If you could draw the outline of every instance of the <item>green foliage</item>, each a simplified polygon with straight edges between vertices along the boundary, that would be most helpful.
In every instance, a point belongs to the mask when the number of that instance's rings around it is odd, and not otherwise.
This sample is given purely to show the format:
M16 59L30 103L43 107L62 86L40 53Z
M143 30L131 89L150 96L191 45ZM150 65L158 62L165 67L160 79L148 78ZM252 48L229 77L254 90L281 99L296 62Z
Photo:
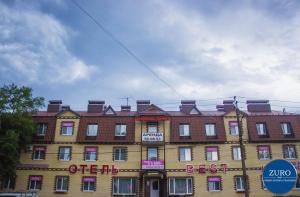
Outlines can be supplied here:
M16 165L18 164L19 160L20 151L26 148L26 145L30 143L33 135L36 131L36 126L32 119L32 114L37 111L40 107L44 106L44 98L40 97L33 97L31 88L22 86L23 87L19 87L14 84L9 85L5 85L0 88L0 177L7 176L14 176L15 174Z

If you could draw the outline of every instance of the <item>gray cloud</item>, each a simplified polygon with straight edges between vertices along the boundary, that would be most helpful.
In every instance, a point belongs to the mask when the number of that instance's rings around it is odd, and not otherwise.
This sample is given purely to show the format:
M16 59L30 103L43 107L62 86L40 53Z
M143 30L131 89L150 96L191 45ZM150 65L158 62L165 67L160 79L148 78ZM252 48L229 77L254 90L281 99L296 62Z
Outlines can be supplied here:
M86 64L84 61L72 55L67 48L67 44L72 31L63 25L53 17L37 10L23 7L13 6L7 6L0 3L0 63L1 61L0 69L6 72L1 72L2 78L14 78L16 74L20 80L24 82L55 83L72 83L79 80L88 79L96 69L95 66Z

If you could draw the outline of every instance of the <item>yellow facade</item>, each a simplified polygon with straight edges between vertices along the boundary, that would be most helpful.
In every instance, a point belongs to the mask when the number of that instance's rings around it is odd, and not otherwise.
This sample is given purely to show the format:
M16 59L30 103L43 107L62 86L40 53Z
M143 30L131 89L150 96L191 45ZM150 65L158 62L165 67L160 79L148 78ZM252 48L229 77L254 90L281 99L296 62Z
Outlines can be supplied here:
M39 175L43 176L42 188L37 194L42 197L59 196L92 196L103 197L112 196L112 177L136 177L139 181L140 175L141 160L147 160L147 149L150 145L141 145L141 133L147 132L147 121L136 121L135 126L135 144L82 144L76 143L80 117L72 112L65 112L57 116L54 142L51 144L35 144L32 146L46 146L47 153L44 160L32 160L32 152L23 152L20 159L21 164L38 164L49 165L44 170L43 168L21 169L17 170L17 178L15 191L26 191L28 188L28 182L29 176L35 175ZM235 189L234 176L238 175L242 175L241 166L241 161L232 159L232 146L238 146L238 136L232 136L229 132L229 121L236 121L236 116L235 112L227 113L223 117L227 140L226 143L201 144L179 143L170 143L170 120L158 121L158 131L164 133L164 139L165 143L151 145L159 148L159 159L163 159L165 153L165 168L167 177L192 177L193 181L193 196L197 197L208 196L218 196L222 197L233 196L239 197L244 196L244 193L238 193ZM245 142L246 154L246 164L250 185L250 196L257 197L275 196L262 188L260 168L271 160L259 160L257 154L257 146L265 144L248 143L247 121L245 116L242 121L244 133L243 138ZM70 174L68 169L71 164L80 165L97 165L101 169L102 165L113 165L119 169L118 174L114 175L112 173L92 175L89 172ZM227 165L229 169L226 173L220 171L215 174L208 172L201 174L197 172L189 173L185 171L187 165L192 165L194 166L205 165L208 169L211 164L216 164L219 169L222 163ZM69 176L69 182L68 192L62 194L55 192L55 176ZM81 192L82 176L96 176L96 192ZM222 190L218 192L209 192L207 188L207 176L220 176L222 181ZM114 147L127 147L128 152L127 161L113 161L112 151ZM98 161L84 161L84 148L88 146L98 147ZM64 161L58 160L58 152L60 146L67 146L72 148L72 157L70 161ZM205 148L211 146L218 146L219 156L218 161L207 161L205 155ZM178 151L180 147L192 147L192 161L179 161ZM70 121L74 122L74 131L72 136L61 136L61 125L62 121ZM282 143L267 143L271 147L272 159L282 159ZM136 196L143 196L145 191L140 191L141 185L145 182L139 182L137 188ZM300 196L300 190L295 189L285 195L296 195ZM300 153L300 142L294 143L297 148L297 152ZM298 162L299 158L291 161Z

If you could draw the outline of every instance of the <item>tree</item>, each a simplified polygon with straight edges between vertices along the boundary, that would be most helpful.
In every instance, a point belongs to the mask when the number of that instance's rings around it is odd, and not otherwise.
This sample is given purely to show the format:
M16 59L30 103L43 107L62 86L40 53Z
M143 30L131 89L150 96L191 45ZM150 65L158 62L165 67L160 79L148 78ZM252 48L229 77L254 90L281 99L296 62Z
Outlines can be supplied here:
M31 88L23 86L19 87L14 84L6 85L0 88L0 179L4 177L10 177L15 176L16 167L19 162L20 151L26 148L31 141L33 135L36 131L36 126L32 119L32 115L41 107L44 106L44 97L33 97Z

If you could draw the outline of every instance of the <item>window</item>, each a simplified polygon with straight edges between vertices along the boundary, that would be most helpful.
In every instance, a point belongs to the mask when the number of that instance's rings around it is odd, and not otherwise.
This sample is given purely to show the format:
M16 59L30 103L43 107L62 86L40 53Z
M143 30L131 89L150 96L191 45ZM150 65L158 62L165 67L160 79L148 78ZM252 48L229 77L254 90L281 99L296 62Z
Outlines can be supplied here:
M182 195L191 194L193 193L192 186L192 178L169 178L169 195Z
M298 174L297 182L296 183L295 187L296 189L300 189L300 174Z
M42 146L35 146L33 149L33 160L44 160L45 158L46 147Z
M221 178L219 177L208 177L208 191L211 192L217 191L221 191Z
M83 177L82 182L82 191L85 192L92 192L96 191L96 177Z
M1 185L1 189L14 189L15 187L15 185L16 177L4 177L2 180Z
M232 154L233 160L241 160L241 151L240 147L232 147Z
M97 136L98 128L98 124L88 124L87 131L87 136Z
M29 179L29 190L41 190L42 182L42 176L30 176Z
M292 135L292 128L290 123L288 122L284 122L286 123L281 123L281 128L284 135Z
M189 147L180 147L179 150L179 160L182 161L189 161L193 160L191 158L191 148Z
M235 179L235 183L236 191L245 191L245 187L244 180L242 176L236 176Z
M73 135L73 131L74 123L72 122L62 122L61 125L61 135Z
M96 161L97 159L97 147L85 147L85 161Z
M37 126L37 136L45 136L47 129L47 123L38 123Z
M158 148L148 148L148 160L158 160Z
M216 136L215 124L205 124L206 137L207 136Z
M135 195L136 193L136 178L127 178L123 177L125 178L113 178L113 195Z
M206 157L207 161L217 161L218 159L218 148L216 147L206 147Z
M179 126L179 130L180 136L190 136L190 129L189 131L190 125L188 124L180 124Z
M69 177L65 176L57 176L56 179L55 191L58 192L67 192L68 189Z
M257 134L260 135L267 135L266 123L256 123Z
M148 123L148 132L151 133L157 133L158 129L157 127L158 127L157 123L155 122L152 122Z
M235 121L230 121L229 124L230 135L239 135L238 123Z
M127 148L114 148L114 155L113 157L114 161L124 161L126 160L127 152Z
M127 125L125 124L117 124L115 130L115 136L126 136L126 129Z
M71 159L71 147L59 147L59 160L68 161Z
M296 152L295 145L283 145L283 154L285 155L283 155L285 159L296 159L297 157Z
M268 146L259 146L257 147L258 151L258 159L260 160L264 160L271 159L270 151L270 147Z

